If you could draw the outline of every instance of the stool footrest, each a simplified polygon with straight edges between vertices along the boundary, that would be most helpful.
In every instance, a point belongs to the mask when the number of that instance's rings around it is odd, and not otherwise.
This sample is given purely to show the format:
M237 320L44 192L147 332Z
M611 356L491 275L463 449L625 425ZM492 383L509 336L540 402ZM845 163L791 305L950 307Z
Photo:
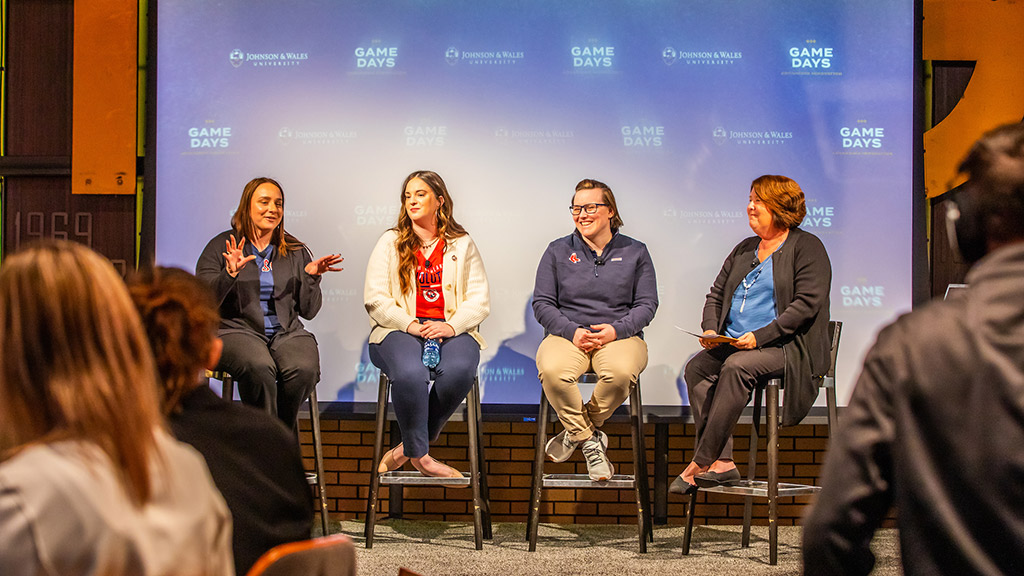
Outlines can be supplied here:
M700 488L701 492L718 493L768 498L768 483L764 481L757 481L741 480L730 486L721 486L709 488ZM821 486L787 483L780 483L778 485L778 497L793 497L817 493L821 491Z
M469 476L450 478L426 476L417 471L391 471L379 475L381 484L422 485L463 486L469 486L471 480Z
M635 486L635 477L631 475L621 475L617 474L607 481L592 481L587 474L544 474L542 478L542 487L547 488L613 488L617 489L632 488Z

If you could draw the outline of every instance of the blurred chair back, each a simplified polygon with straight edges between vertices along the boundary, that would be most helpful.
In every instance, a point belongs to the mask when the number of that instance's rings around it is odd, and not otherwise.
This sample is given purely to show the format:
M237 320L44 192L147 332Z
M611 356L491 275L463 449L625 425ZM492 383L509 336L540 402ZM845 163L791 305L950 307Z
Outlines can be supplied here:
M354 545L348 536L341 534L279 545L264 553L249 571L247 576L356 576L356 561Z

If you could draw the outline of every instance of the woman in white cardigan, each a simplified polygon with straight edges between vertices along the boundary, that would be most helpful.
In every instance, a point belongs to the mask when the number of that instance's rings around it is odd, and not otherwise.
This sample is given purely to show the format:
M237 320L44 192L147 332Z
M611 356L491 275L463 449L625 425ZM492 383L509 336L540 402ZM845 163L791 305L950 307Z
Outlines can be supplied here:
M392 383L392 400L403 441L384 455L378 467L379 472L396 470L409 461L424 475L438 477L458 477L460 472L428 456L429 442L437 438L445 424L471 389L485 342L479 332L479 326L489 313L489 288L482 260L474 242L453 216L453 203L442 177L432 171L417 171L408 176L403 185L401 198L403 206L396 226L382 235L369 259L364 290L364 303L371 322L369 353L371 361L387 375ZM423 348L430 339L440 344L440 361L431 369Z

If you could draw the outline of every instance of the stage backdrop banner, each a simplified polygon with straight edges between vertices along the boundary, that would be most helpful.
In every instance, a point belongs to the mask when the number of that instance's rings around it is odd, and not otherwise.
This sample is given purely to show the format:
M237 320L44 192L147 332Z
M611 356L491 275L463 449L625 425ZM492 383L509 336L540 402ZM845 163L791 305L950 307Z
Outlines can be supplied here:
M537 263L549 242L574 230L568 206L579 179L599 179L614 189L624 226L621 232L648 244L657 271L660 307L645 335L651 358L642 378L646 405L680 406L687 403L682 368L700 346L675 325L698 331L705 295L732 246L751 234L745 213L751 180L765 173L795 178L806 194L808 213L802 227L823 239L833 266L831 315L845 323L838 378L840 399L848 397L861 359L881 326L911 306L911 255L914 53L913 0L560 1L535 0L447 1L338 0L275 2L263 0L160 0L158 4L157 262L191 269L208 240L227 228L245 182L259 175L280 180L286 197L285 226L318 255L339 252L346 270L323 278L324 307L308 327L318 338L323 374L318 397L323 401L376 401L377 373L366 355L369 325L361 297L367 260L378 237L397 222L403 178L414 169L437 170L448 183L457 217L479 245L490 281L492 310L481 331L490 346L483 351L480 375L484 403L537 404L540 390L533 356L544 333L532 316L531 297Z

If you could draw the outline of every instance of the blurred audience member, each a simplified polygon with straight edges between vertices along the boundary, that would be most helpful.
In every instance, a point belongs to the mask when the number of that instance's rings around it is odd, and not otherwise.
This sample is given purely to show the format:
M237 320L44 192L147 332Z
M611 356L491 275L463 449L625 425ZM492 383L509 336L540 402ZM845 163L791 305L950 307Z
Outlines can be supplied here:
M109 262L82 245L47 241L7 258L0 272L0 575L9 576L45 574L114 576L233 575L230 515L199 454L169 436L159 410L153 362L142 326L123 283Z
M1024 124L1002 126L981 137L960 168L969 178L948 216L959 248L966 261L976 262L966 278L970 286L958 298L930 303L902 317L881 331L867 358L826 460L822 479L823 489L804 526L803 556L806 574L869 574L875 561L869 547L874 532L894 504L897 508L904 572L909 575L1020 574L1024 568L1024 299L1020 296L1024 282Z
M234 554L236 573L244 576L262 553L277 545L310 537L313 504L295 437L279 420L258 409L221 399L202 381L203 368L216 366L223 345L216 334L220 318L210 289L187 271L171 268L157 268L154 272L138 275L129 284L130 294L140 313L152 347L160 378L163 408L176 438L193 446L205 457L215 482L225 499L234 519Z

